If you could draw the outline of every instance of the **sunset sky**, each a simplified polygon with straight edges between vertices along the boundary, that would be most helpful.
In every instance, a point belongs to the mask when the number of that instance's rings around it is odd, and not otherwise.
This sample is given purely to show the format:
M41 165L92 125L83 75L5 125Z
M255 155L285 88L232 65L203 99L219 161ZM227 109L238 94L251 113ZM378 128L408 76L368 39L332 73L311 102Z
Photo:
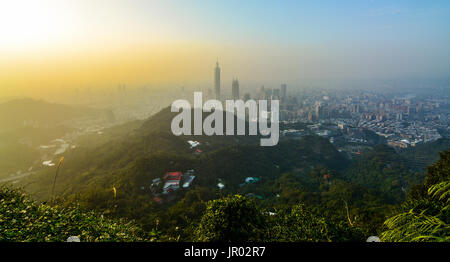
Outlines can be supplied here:
M243 83L298 83L307 78L372 78L417 77L435 78L450 77L450 1L380 1L376 0L332 1L300 1L230 0L224 1L120 0L14 0L0 0L0 96L19 95L35 95L56 90L88 87L97 88L115 88L119 82L132 86L147 85L153 86L164 85L212 85L213 68L217 57L222 67L223 83L227 85L235 75Z

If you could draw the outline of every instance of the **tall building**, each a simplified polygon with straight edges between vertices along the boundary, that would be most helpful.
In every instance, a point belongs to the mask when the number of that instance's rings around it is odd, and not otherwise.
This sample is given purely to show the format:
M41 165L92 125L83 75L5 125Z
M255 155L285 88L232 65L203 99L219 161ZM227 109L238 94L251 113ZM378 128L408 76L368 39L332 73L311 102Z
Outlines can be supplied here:
M287 91L287 86L286 84L282 84L281 87L281 97L284 101L287 97L286 95Z
M272 99L275 100L279 100L280 98L280 89L273 89L272 95Z
M239 98L239 83L237 79L233 79L232 84L232 97L234 100L238 100Z
M315 105L315 115L317 120L321 119L323 116L323 107L322 102L321 104L318 100Z
M245 93L244 97L244 101L247 101L251 99L249 98L251 98L249 93Z
M262 85L259 91L259 96L257 97L261 100L267 99L266 98L264 85L263 87Z
M219 100L220 100L221 96L220 95L220 69L218 61L216 62L215 73L215 91L216 99Z
M270 99L272 96L272 89L268 88L270 89L265 89L265 97L266 99Z
M212 99L213 97L212 89L208 88L207 91L207 97L208 99Z

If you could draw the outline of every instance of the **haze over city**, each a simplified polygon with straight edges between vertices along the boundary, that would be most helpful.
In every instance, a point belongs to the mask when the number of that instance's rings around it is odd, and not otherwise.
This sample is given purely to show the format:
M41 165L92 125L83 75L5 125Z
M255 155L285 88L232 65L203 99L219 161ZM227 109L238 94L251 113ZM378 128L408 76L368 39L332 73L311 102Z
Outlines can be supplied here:
M231 86L232 77L238 77L242 86L256 88L263 84L276 86L284 82L295 88L312 79L443 79L447 81L450 75L450 3L446 1L327 1L318 3L294 1L142 1L138 0L124 1L59 1L53 0L35 1L20 0L2 2L0 16L0 96L25 96L44 97L80 89L111 89L122 83L132 87L144 86L151 89L188 87L212 88L213 66L218 58L222 67L223 86Z

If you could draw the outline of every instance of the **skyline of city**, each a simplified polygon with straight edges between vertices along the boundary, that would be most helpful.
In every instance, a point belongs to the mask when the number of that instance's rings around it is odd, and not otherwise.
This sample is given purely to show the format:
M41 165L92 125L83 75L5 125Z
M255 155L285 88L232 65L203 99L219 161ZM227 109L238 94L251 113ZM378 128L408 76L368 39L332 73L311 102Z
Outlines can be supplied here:
M450 35L447 28L450 23L450 4L446 1L339 1L326 1L321 3L290 1L271 2L263 1L192 2L188 4L182 1L90 1L20 0L5 3L0 11L0 55L4 58L0 62L0 97L22 95L50 95L65 89L86 88L98 89L113 88L119 83L125 83L129 86L145 86L149 88L210 85L211 62L218 57L223 67L222 77L231 83L233 76L238 76L242 83L258 85L285 82L295 87L310 79L388 79L393 78L450 79Z

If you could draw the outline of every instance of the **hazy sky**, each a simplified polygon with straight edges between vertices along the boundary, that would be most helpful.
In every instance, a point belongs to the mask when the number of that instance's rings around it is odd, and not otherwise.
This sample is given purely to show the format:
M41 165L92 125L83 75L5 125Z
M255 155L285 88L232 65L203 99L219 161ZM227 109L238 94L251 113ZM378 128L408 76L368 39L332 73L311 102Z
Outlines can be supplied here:
M306 78L339 78L450 77L450 1L393 1L364 0L344 1L299 1L229 0L225 1L117 0L0 0L0 95L37 94L64 88L68 89L90 87L115 87L119 84L156 86L166 84L191 86L213 84L213 68L217 57L222 67L224 86L231 85L232 76L238 77L241 83L265 83L272 84L284 82L295 84Z

